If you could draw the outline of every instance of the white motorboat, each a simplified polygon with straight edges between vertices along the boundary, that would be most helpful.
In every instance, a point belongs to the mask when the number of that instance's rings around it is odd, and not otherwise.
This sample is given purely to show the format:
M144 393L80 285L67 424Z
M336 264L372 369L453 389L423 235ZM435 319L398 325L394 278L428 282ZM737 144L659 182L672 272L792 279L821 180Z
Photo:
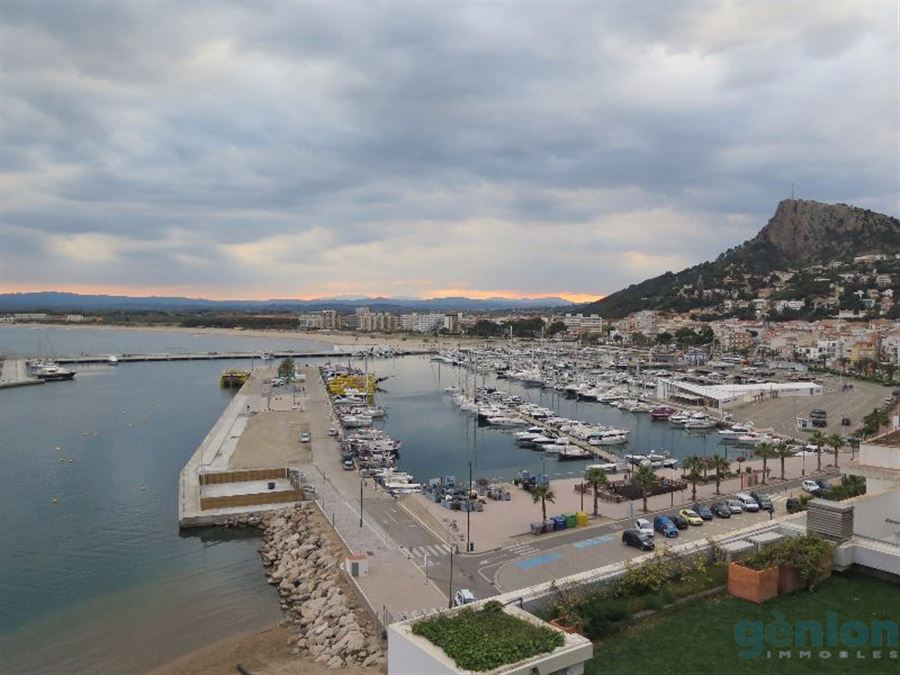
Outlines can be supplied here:
M487 422L492 425L509 427L516 426L522 426L526 424L526 421L521 418L506 416L496 416L487 418Z
M560 461L573 460L583 460L590 459L594 456L590 452L576 446L563 447L558 452L558 458Z

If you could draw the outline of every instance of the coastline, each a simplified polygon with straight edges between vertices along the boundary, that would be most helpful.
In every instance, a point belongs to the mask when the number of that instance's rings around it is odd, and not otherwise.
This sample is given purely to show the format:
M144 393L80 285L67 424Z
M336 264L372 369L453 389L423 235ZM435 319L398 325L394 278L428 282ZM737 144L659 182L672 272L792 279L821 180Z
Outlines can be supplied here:
M185 327L174 325L126 325L98 323L67 324L24 322L5 325L32 328L46 328L58 330L123 331L188 334L200 336L207 335L238 337L286 339L301 339L324 344L345 346L352 345L366 346L370 345L389 346L399 349L403 348L424 349L441 345L454 345L463 342L472 346L478 346L490 343L489 339L450 335L421 337L408 335L369 333L361 333L357 334L339 331L292 331L276 329L204 328Z

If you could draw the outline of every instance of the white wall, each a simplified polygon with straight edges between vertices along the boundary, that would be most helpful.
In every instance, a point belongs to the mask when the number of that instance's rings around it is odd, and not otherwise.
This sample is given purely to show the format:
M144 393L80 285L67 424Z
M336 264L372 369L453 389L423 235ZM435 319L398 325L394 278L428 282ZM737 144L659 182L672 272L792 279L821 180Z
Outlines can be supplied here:
M432 646L422 638L414 635L403 629L402 624L393 624L388 627L388 675L453 675L459 671L436 655L435 650L445 659L447 658L442 651ZM418 641L425 643L430 649L424 648Z

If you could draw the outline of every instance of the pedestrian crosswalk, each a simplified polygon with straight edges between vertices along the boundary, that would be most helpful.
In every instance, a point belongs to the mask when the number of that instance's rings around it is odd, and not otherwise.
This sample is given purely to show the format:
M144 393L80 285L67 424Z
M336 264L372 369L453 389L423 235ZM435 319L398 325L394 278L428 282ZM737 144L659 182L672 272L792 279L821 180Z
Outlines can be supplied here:
M426 555L431 560L440 556L447 555L451 547L446 544L435 544L433 545L426 545L411 547L400 547L401 552L406 556L415 559L420 562L424 560Z
M518 557L527 556L539 552L539 549L527 543L520 543L502 547L504 551L509 551Z

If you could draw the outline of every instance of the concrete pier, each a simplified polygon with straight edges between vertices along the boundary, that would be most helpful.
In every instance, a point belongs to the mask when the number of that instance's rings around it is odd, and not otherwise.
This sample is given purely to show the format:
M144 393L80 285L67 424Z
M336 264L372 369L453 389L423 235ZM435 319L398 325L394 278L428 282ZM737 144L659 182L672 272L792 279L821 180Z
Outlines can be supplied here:
M182 470L179 481L179 527L190 527L222 524L230 518L247 513L278 509L303 499L303 477L298 467L309 462L310 451L299 442L299 434L308 428L304 410L306 394L302 383L272 388L273 369L259 369L254 372L235 396ZM316 371L309 367L300 370L310 376Z
M2 371L0 371L0 388L5 388L32 385L43 384L44 380L32 377L29 375L25 359L4 359L2 363Z

